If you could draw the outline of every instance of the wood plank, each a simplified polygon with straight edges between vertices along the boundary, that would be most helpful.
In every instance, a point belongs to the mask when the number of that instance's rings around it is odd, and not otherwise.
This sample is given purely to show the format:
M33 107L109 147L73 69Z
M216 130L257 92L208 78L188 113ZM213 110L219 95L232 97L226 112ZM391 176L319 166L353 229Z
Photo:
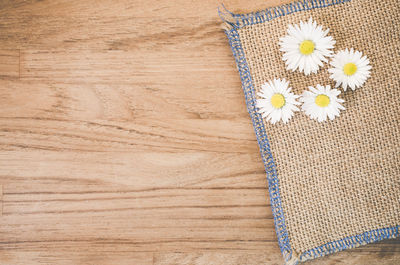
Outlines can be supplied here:
M242 264L251 265L282 265L282 257L280 253L271 251L269 254L265 252L253 253L222 253L218 252L194 253L164 253L156 254L154 258L154 265L171 265L182 264L201 265L218 265L222 264L227 265L244 265Z
M1 1L0 6L0 23L2 34L0 38L0 47L17 48L40 48L52 49L67 48L71 49L83 47L98 50L132 50L138 47L145 47L149 55L152 51L162 49L166 51L176 50L176 45L185 44L193 50L207 48L211 51L217 45L226 45L226 39L220 28L221 21L216 11L221 2L214 0L209 0L188 2L183 0L162 3L153 0L146 2L140 1L120 0L111 2L106 0L68 1L63 0L51 1L17 1ZM239 0L229 0L224 2L229 9L238 12L248 12L291 1L292 0L258 0L250 1L245 4Z
M3 212L3 185L0 184L0 217L2 216Z
M19 78L20 72L20 50L2 49L0 49L0 79L11 78Z
M40 250L30 251L29 250L23 251L10 249L4 250L0 250L0 260L2 265L15 265L38 264L76 265L94 265L92 264L100 265L106 265L115 264L115 261L118 261L118 265L153 265L153 254L149 253L135 253L124 251L120 251L116 250L112 251L91 251L75 249L74 251L65 251L58 249L45 249Z
M278 265L282 264L282 258L280 253L269 250L267 250L260 252L252 252L240 253L236 252L228 253L215 252L189 253L159 253L154 256L154 265L171 265L180 264L203 265L217 265L221 264L230 265L240 265L244 264L249 265ZM329 265L344 264L348 265L357 264L371 264L394 265L398 265L400 258L400 239L388 240L378 243L361 247L360 248L348 250L306 262L308 264Z
M60 247L71 249L83 244L90 244L92 248L113 248L117 245L129 251L169 251L180 249L252 250L277 247L271 212L269 208L265 188L249 187L253 175L240 174L236 176L225 175L224 170L211 183L206 175L203 181L195 180L188 175L188 179L184 181L185 172L181 172L182 176L168 177L169 174L146 176L149 169L144 164L142 174L135 170L135 163L129 160L125 162L133 172L132 177L121 175L117 172L104 172L99 175L92 169L86 170L87 176L73 170L75 163L67 160L62 164L56 163L54 167L63 169L59 176L46 174L49 169L40 166L41 162L32 164L25 156L25 165L32 172L40 172L37 177L32 173L27 175L23 170L15 177L5 173L7 185L4 194L4 214L0 224L0 230L5 238L14 238L11 242L2 242L15 249L34 249ZM182 164L164 166L164 172L182 167ZM226 188L227 179L232 183L237 182L236 187ZM114 168L112 164L105 165L103 161L92 165L104 164L104 168ZM61 161L65 159L56 155L51 161ZM224 158L219 158L222 160L214 162L217 168ZM10 152L8 156L9 162L14 159ZM79 163L89 165L81 158ZM119 163L120 170L126 167ZM221 184L218 189L218 178ZM139 185L133 184L140 181Z

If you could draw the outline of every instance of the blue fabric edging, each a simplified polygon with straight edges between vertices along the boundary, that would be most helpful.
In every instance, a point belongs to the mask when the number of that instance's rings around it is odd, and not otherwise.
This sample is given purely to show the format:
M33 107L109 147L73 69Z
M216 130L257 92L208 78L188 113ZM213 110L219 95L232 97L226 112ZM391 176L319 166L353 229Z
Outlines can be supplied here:
M255 104L256 99L252 83L250 72L245 57L237 30L235 29L225 33L227 33L229 41L239 72L245 97L247 108L251 118L264 164L265 170L267 174L268 185L272 210L273 214L276 231L278 238L278 243L285 260L289 260L291 257L291 250L288 236L285 224L285 220L281 204L279 189L279 185L275 166L270 148L269 142L267 137L261 115L256 111Z
M312 249L305 252L300 255L300 261L304 261L340 251L350 248L352 248L366 244L380 241L386 239L399 237L399 231L400 225L392 227L373 230L357 235L349 237L344 238L336 241L330 242L318 247Z
M379 241L386 239L399 237L399 225L392 227L373 230L357 235L330 242L299 254L299 257L292 257L292 251L285 223L285 219L280 196L279 183L276 168L270 148L269 142L263 122L262 117L257 111L256 106L256 97L250 72L241 43L239 34L237 30L246 26L265 22L275 18L296 12L310 10L316 8L320 8L352 1L350 0L303 0L293 3L280 6L249 14L235 14L225 9L226 13L219 11L222 20L229 25L229 29L225 30L239 73L245 97L247 108L251 118L256 135L267 177L269 191L272 211L274 219L275 229L277 234L279 247L286 262L290 261L294 263L323 256L332 253L362 245Z
M230 24L232 28L238 29L247 26L265 22L281 16L283 16L300 11L304 11L311 10L315 8L321 8L343 3L352 1L350 0L299 0L299 1L275 7L265 9L265 10L247 14L235 14L226 9L222 4L222 6L231 18L230 20L225 19L226 13L219 10L219 14L226 23Z

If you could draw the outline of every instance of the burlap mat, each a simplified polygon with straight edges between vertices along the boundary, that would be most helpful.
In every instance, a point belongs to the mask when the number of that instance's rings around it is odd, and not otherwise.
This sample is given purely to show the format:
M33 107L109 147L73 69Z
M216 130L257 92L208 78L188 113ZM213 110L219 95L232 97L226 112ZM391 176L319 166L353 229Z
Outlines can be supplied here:
M279 244L287 262L294 263L375 241L399 236L400 212L400 77L400 0L355 0L349 1L327 0L323 1L302 1L295 4L246 15L223 14L227 33L240 73L248 107L256 132L267 173ZM254 107L255 94L266 81L276 78L285 78L290 81L293 92L299 95L309 86L318 84L334 86L334 82L328 78L327 64L315 74L308 76L298 72L286 71L277 39L285 35L288 24L298 24L300 20L306 21L311 17L326 28L330 28L330 35L336 40L335 51L351 48L361 51L370 59L372 67L371 76L364 86L354 91L342 92L340 97L344 99L346 109L336 120L318 123L299 111L286 125L280 122L274 125L264 122Z

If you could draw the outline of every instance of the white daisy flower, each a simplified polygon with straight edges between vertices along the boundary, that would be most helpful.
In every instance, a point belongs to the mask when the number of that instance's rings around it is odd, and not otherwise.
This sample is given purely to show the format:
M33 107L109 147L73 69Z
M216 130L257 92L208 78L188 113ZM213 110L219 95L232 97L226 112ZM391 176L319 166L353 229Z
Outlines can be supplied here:
M330 78L336 81L336 87L342 86L345 92L348 86L353 90L357 88L362 86L370 75L371 66L369 60L366 56L362 56L361 52L350 49L350 51L347 49L338 52L333 58L330 64L334 67L327 70L331 73Z
M301 104L295 100L299 97L291 92L291 87L289 87L289 82L284 79L283 80L275 79L269 82L262 85L262 90L256 94L262 98L257 100L256 106L259 110L258 111L265 119L273 124L281 120L285 123L287 123L294 113L294 111L299 111L299 107L295 106Z
M318 26L317 23L310 18L307 24L300 20L300 26L296 24L295 26L289 25L288 34L280 39L280 51L284 52L283 59L287 65L287 69L295 71L298 68L300 72L304 72L307 76L311 73L316 73L321 66L323 66L323 62L328 62L327 57L332 56L333 51L330 49L333 49L335 42L331 36L327 36L329 29L323 30L322 26Z
M337 97L341 92L337 89L333 89L328 85L324 87L318 84L316 88L309 86L310 91L304 91L302 95L299 100L303 102L302 109L311 119L315 119L319 122L325 121L328 116L331 121L337 116L339 116L340 110L344 110L346 109L340 104L344 102L344 100Z

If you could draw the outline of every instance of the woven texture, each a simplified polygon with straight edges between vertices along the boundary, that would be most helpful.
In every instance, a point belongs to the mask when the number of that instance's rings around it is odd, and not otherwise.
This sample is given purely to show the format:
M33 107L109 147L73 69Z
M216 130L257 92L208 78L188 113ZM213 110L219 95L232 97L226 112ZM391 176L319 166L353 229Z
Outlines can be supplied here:
M310 10L296 12L263 22L244 26L236 29L250 74L253 88L257 92L266 81L276 78L285 78L289 81L294 93L299 95L309 86L318 84L334 86L334 82L328 78L327 64L315 74L307 76L298 72L286 71L279 48L278 39L285 35L288 24L298 24L300 20L307 21L311 16L318 24L330 29L330 35L336 40L335 51L351 48L361 51L370 59L372 67L371 77L367 81L364 86L354 91L348 90L339 96L345 100L344 105L346 109L336 120L319 123L311 119L301 112L297 112L287 124L278 123L273 125L264 121L263 125L268 137L279 184L280 202L284 217L287 234L292 253L301 260L315 257L315 255L304 256L304 254L328 243L359 235L369 231L390 228L398 228L400 221L400 128L399 124L400 114L400 1L386 0L381 1L353 0L348 2ZM369 240L360 240L361 245ZM256 127L256 133L260 128Z

